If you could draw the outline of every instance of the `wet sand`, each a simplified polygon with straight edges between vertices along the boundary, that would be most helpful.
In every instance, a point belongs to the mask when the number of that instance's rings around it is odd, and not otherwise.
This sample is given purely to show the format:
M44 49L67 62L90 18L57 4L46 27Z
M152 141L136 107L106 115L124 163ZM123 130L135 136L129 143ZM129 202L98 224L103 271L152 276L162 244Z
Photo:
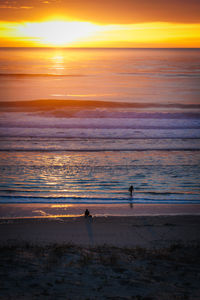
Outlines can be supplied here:
M200 204L145 204L135 204L133 200L128 204L62 204L59 203L47 204L34 203L30 204L0 204L0 219L30 218L47 218L70 217L78 217L83 216L85 210L87 207L93 216L157 216L166 215L170 216L175 215L200 215Z

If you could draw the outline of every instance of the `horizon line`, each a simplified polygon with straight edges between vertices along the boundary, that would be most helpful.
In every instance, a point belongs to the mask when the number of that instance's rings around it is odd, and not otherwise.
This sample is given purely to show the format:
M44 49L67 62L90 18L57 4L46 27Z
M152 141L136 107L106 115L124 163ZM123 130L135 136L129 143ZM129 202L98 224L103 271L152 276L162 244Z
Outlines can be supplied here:
M178 49L176 50L185 49L193 49L200 50L200 47L60 47L50 46L52 47L46 46L48 47L42 46L5 46L0 46L0 49L57 49L55 50L64 49L140 49L144 50L145 49L161 49L159 50L166 49L168 50L173 49Z

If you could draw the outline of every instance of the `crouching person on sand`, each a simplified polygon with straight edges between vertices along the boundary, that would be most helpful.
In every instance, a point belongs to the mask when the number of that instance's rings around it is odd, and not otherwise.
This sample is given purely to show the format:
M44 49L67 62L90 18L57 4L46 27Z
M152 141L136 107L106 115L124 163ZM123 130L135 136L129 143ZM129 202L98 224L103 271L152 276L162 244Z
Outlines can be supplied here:
M85 218L92 218L92 216L87 208L85 211Z

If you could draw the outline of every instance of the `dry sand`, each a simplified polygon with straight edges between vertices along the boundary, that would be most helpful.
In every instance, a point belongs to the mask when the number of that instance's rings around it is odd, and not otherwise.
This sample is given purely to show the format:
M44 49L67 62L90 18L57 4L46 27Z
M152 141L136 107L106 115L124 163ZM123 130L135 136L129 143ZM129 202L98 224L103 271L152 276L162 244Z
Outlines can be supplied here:
M180 216L168 216L94 217L92 221L83 217L60 218L0 219L0 299L116 299L164 300L183 299L199 299L200 291L199 283L200 277L200 260L199 256L200 244L200 216L178 215Z

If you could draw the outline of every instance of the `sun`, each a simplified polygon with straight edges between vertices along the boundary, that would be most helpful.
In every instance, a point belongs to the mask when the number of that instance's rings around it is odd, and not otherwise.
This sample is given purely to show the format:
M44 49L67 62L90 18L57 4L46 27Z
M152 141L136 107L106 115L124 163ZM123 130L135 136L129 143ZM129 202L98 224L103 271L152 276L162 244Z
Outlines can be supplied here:
M63 46L73 42L83 40L83 39L92 35L99 30L98 25L93 24L88 22L77 22L55 21L49 21L45 22L31 23L26 23L22 24L18 30L20 31L20 34L30 39L34 42L44 45L53 46Z

